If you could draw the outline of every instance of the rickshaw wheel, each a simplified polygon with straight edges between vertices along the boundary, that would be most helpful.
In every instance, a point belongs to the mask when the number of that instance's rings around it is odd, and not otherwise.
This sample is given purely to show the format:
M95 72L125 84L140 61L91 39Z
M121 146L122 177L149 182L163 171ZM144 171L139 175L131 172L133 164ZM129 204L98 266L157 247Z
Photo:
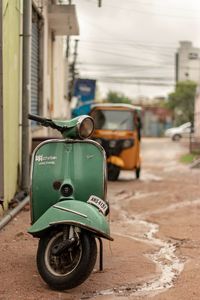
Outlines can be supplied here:
M118 179L120 172L120 168L117 166L110 163L108 165L108 180L111 181L116 181Z
M139 179L140 177L140 173L141 169L142 168L138 167L135 169L136 179Z

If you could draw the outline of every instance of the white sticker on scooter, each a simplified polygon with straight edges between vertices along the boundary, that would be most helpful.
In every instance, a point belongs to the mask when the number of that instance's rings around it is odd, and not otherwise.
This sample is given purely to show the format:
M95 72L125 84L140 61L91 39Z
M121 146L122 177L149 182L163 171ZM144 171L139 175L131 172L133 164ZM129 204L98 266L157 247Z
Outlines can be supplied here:
M91 195L88 200L87 203L92 204L95 206L105 215L107 210L108 210L108 204L105 203L105 201L98 197L93 195Z
M41 155L36 155L35 158L35 162L38 162L39 165L55 165L55 161L57 160L57 156L44 156L43 154Z

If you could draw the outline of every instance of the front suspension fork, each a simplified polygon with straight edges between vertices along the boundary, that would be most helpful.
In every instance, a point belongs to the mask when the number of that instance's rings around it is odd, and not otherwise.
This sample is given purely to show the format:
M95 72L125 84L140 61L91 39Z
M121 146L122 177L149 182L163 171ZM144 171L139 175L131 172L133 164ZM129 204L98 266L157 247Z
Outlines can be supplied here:
M101 239L101 238L98 237L97 239L99 240L99 271L103 271L103 243Z
M72 226L69 227L69 232L67 232L68 238L66 237L66 233L65 232L64 237L63 244L66 245L66 248L69 248L75 242L76 238L77 236L78 238L78 233L80 232L80 228ZM99 242L99 271L103 271L103 243L101 238L97 237L97 238ZM69 241L67 243L66 239L67 240ZM69 245L66 244L70 243L69 244ZM70 244L71 242L71 245Z

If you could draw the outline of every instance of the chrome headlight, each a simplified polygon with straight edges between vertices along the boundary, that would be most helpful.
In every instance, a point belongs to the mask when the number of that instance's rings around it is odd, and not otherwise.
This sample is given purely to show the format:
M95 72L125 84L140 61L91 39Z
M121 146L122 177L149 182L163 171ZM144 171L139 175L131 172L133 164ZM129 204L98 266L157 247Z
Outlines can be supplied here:
M92 118L88 116L83 118L80 121L78 128L79 136L81 139L85 139L90 137L92 134L94 130L94 122Z

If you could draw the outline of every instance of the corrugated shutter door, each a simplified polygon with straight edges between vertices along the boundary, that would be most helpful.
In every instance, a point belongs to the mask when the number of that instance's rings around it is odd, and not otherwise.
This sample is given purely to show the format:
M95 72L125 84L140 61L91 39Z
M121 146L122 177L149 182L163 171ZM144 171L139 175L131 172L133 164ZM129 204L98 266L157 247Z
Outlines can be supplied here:
M32 32L32 41L31 68L31 113L34 114L38 115L39 113L39 21L37 13L36 13L33 8L33 13Z

